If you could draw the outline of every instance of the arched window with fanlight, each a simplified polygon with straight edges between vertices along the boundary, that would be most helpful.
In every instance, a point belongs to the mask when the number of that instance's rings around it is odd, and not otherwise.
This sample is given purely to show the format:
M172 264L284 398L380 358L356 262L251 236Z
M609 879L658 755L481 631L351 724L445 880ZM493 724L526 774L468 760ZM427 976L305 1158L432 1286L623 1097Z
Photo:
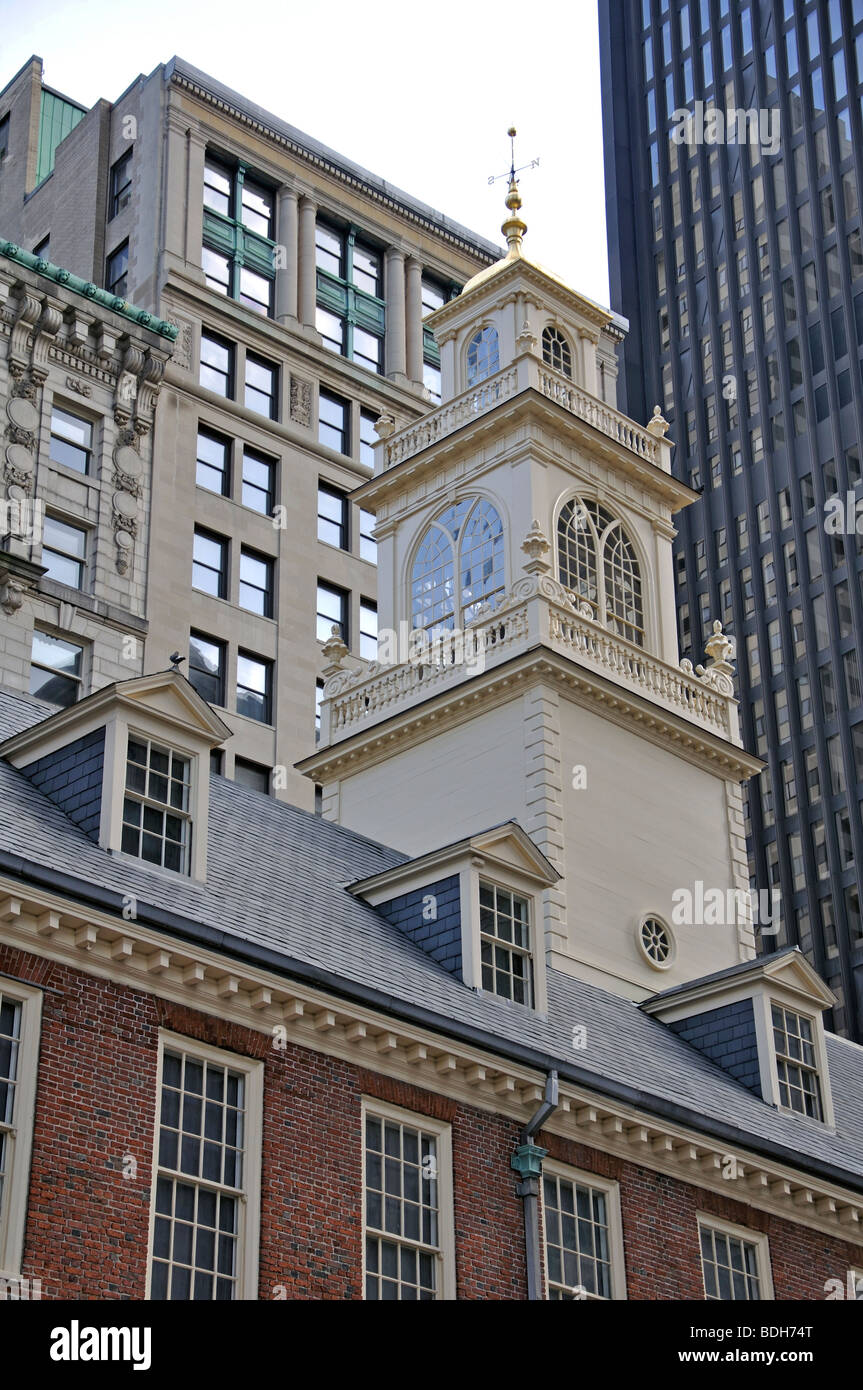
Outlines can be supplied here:
M487 500L474 497L461 500L432 522L419 545L411 573L411 621L413 629L464 628L472 623L486 604L495 609L502 599L505 591L504 537L502 521L497 511Z
M499 342L497 330L492 325L487 325L475 333L469 341L467 356L467 386L471 387L475 385L498 372L500 364L499 355Z
M640 570L635 550L620 521L596 501L585 501L575 498L563 506L558 523L558 554L560 583L578 600L588 605L595 620L637 645L644 646L644 611Z
M543 361L549 366L571 379L572 375L572 355L569 343L562 333L556 328L548 325L542 332L542 349Z

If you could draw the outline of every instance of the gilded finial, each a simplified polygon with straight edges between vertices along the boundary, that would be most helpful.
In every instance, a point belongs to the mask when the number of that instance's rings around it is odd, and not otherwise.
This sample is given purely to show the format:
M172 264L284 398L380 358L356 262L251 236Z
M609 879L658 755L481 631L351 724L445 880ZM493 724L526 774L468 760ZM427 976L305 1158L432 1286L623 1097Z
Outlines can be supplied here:
M510 215L502 225L501 229L508 243L508 259L519 257L521 253L521 242L527 230L526 223L517 215L522 206L522 200L519 192L515 166L515 139L517 132L515 127L510 127L507 133L511 141L511 165L508 190L505 203Z

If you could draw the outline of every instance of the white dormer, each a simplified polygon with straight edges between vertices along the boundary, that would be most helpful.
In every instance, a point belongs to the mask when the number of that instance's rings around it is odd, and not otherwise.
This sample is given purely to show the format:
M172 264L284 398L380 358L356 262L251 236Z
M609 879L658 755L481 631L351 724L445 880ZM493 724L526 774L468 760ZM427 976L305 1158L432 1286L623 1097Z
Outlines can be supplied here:
M210 751L231 736L229 729L176 669L108 686L5 741L0 752L104 850L146 864L162 872L183 874L202 882L206 877Z

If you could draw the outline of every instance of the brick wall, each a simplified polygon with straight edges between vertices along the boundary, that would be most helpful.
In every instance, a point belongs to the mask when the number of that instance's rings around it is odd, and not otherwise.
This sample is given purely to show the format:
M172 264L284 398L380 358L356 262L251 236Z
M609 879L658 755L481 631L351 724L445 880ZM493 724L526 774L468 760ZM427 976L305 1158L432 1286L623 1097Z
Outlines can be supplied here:
M289 1299L354 1299L361 1298L361 1098L363 1094L447 1122L452 1128L458 1297L464 1299L523 1299L526 1295L522 1211L510 1160L519 1136L517 1123L292 1044L278 1051L268 1036L2 945L0 971L45 988L33 1154L23 1268L24 1277L41 1278L43 1298L140 1299L145 1288L157 1074L157 1044L159 1027L265 1062L259 1295L268 1300L281 1285ZM776 1298L820 1299L827 1278L843 1278L849 1265L861 1263L859 1248L751 1209L732 1197L709 1192L546 1134L540 1138L554 1158L620 1181L629 1297L633 1299L702 1299L696 1213L700 1209L769 1234ZM130 1156L137 1167L133 1177L122 1174Z

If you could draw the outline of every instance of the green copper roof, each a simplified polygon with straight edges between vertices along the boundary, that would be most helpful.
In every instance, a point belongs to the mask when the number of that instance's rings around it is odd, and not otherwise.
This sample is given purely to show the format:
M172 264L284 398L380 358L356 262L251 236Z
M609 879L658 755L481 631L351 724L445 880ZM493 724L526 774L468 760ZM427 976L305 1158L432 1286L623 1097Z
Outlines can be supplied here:
M27 267L47 279L62 285L73 292L126 318L140 327L145 328L174 342L179 334L177 325L161 320L147 311L135 307L122 298L111 294L107 291L21 248L12 242L0 239L0 255Z
M86 110L43 87L41 94L41 101L36 179L37 185L53 171L56 148L84 117Z

